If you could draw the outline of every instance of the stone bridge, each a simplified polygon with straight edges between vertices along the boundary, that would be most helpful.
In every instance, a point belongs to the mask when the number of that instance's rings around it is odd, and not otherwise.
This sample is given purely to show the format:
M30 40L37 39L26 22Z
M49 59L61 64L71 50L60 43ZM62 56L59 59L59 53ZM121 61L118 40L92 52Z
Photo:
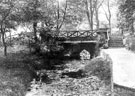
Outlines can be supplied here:
M90 53L91 57L92 58L96 56L97 55L98 55L100 45L101 45L99 41L99 37L97 36L102 35L106 40L108 44L109 37L109 33L108 29L104 28L106 29L102 29L91 31L93 30L88 30L72 31L61 31L59 35L59 37L62 37L67 38L66 41L62 42L62 43L67 50L74 55L76 54L77 55L83 50L85 49L86 50ZM100 35L97 35L98 34Z
M68 50L66 51L71 53L71 56L79 56L79 55L82 50L86 50L90 53L91 57L92 58L96 56L97 54L98 56L98 45L97 41L90 41L92 42L88 41L90 42L66 42L63 44L65 49Z

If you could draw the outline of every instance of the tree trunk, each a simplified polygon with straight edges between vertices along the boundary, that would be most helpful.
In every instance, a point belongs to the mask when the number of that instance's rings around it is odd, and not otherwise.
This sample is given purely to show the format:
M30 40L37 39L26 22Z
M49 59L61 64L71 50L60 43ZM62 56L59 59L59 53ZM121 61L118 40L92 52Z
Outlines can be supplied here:
M7 56L7 46L5 40L4 35L3 33L2 38L4 49L4 55Z
M90 23L91 29L92 31L93 29L93 9L92 0L90 0L90 15L91 13L90 17L91 25Z
M64 2L66 2L65 5L64 12L62 18L61 24L59 24L59 30L60 30L64 22L66 16L67 10L67 0Z
M0 44L1 42L0 46L1 48L2 41L2 37L0 32Z
M95 2L95 12L96 24L97 24L96 27L97 31L100 27L99 14L99 9L102 5L104 1L105 0L103 0L100 2L97 0Z
M93 9L92 0L89 0L89 1L88 3L88 0L86 0L85 2L86 10L86 14L87 16L90 29L91 30L93 30L93 16L94 12ZM87 4L89 3L90 5Z
M35 44L34 49L35 49L35 53L40 53L40 46L38 44L37 31L37 22L33 22L33 27L34 35L34 39L35 43L34 41Z
M134 33L134 20L132 19L131 29L132 33L133 35Z
M59 7L60 9L59 2L58 0L57 2L57 19L56 32L56 36L58 36L60 29L59 28L59 24L60 15L60 11Z
M4 33L2 28L1 26L1 31L2 39L4 50L3 49L4 53L4 56L7 56L7 45L6 44L4 34L5 36L5 31Z
M37 22L33 22L33 25L34 37L35 44L37 44L38 39L37 38L37 28L36 30L37 26Z
M107 4L109 16L109 22L110 34L111 32L111 14L110 5L110 1L108 0Z
M98 9L95 10L96 16L96 20L97 26L96 24L96 29L99 29L99 20Z
M103 6L102 7L105 13L106 19L107 19L110 31L110 35L111 33L111 18L112 14L111 16L110 4L109 0L107 2L107 13Z
M91 25L90 27L91 23L90 16L88 6L88 0L86 0L85 4L86 8L85 6L86 10L86 13L89 25L90 30L91 29Z
M10 46L12 46L12 39L11 32L9 33L10 35Z
M29 38L29 51L31 54L31 42Z

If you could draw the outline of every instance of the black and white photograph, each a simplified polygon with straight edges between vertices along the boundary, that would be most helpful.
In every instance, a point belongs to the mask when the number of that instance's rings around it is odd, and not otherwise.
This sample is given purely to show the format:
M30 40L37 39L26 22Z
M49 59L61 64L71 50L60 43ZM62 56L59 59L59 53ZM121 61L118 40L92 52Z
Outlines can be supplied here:
M135 0L0 0L0 96L135 96Z

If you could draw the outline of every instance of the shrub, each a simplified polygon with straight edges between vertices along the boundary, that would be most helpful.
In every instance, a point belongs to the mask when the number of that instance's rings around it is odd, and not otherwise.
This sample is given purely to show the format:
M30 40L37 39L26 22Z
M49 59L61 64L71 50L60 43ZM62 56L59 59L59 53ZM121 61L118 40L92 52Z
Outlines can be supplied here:
M132 50L130 51L135 51L135 36L130 35L126 37L123 39L123 42L127 49Z
M1 76L0 81L0 96L25 96L26 90L27 92L27 87L28 87L31 80L32 80L32 76L31 71L28 67L27 65L28 63L23 62L24 58L25 60L27 56L28 57L30 58L27 53L25 56L23 53L11 53L5 58L0 57L1 62L0 65L0 78Z
M111 76L110 67L110 62L103 59L103 58L98 57L96 58L95 58L90 61L89 62L84 68L83 71L84 71L86 75L93 75L97 76L102 80L109 80Z

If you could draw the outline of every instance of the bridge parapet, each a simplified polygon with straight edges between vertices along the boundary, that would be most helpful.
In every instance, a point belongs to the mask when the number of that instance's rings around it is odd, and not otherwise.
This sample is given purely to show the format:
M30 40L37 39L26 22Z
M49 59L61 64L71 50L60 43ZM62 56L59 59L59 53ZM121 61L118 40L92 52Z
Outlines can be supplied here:
M83 30L69 31L59 31L61 32L57 35L60 37L63 37L67 39L67 40L74 41L86 41L95 40L99 39L97 35L97 34L101 36L102 37L104 37L108 42L109 38L109 33L108 35L109 32L107 28L101 28L98 30Z
M100 29L98 30L86 30L72 31L59 31L61 32L57 35L61 38L61 37L63 38L64 36L65 40L65 41L60 42L62 43L72 43L70 44L77 43L94 43L101 46L101 47L108 48L109 35L108 32L109 32L108 29Z
M86 40L92 40L96 39L94 38L96 35L95 36L96 32L97 31L87 30L81 30L79 31L62 31L59 33L59 37L64 37L72 41L81 40L81 41Z

